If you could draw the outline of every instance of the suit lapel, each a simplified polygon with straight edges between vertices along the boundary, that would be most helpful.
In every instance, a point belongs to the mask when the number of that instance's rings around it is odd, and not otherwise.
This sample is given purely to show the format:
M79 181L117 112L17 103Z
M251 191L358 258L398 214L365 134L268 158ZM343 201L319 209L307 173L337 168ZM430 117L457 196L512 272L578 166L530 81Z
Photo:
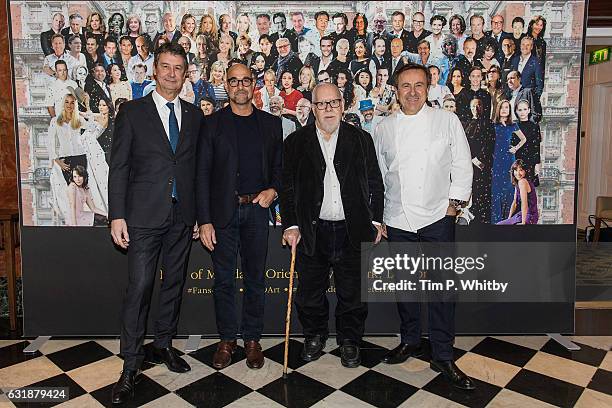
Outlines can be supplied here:
M231 108L228 106L221 111L222 116L221 119L221 128L217 130L226 130L226 132L222 132L229 142L237 158L238 153L237 136L235 126L233 121Z
M181 126L179 135L179 139L177 145L175 154L179 152L179 149L183 146L185 141L189 136L191 132L192 121L190 116L189 111L186 106L189 103L179 98L180 103L181 107Z
M171 155L172 153L172 147L169 140L168 136L165 131L162 121L157 110L157 108L153 99L152 93L151 93L145 97L146 104L146 109L152 121L153 127L156 131L157 135L162 139L162 142L167 148Z
M349 163L354 159L353 155L355 139L349 133L348 125L341 122L334 158L334 164L340 184L342 185L349 167Z
M325 172L325 160L321 149L316 131L316 127L313 123L312 125L308 125L313 129L309 134L306 145L307 149L306 154L311 158L315 172L319 180L323 181Z

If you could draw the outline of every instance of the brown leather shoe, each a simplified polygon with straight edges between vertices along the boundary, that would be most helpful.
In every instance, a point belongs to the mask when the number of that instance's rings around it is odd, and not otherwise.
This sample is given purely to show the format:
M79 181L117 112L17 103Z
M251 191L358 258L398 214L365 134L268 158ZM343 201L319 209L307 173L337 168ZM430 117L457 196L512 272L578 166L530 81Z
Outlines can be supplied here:
M259 369L263 366L264 362L264 357L261 346L257 341L251 340L253 341L246 341L245 343L246 363L249 368L254 369Z
M228 366L231 362L231 358L236 349L237 345L236 339L232 341L220 341L218 344L217 349L213 356L213 361L212 363L214 368L219 370L224 368Z

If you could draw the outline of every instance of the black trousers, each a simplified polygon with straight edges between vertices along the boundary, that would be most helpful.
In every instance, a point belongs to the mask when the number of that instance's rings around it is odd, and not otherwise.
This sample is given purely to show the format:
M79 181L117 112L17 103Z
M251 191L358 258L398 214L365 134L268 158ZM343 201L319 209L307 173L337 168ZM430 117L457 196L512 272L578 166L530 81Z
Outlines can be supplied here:
M154 345L159 348L170 347L172 338L176 334L180 308L187 269L187 262L191 246L191 227L184 224L180 211L180 205L176 203L162 226L158 228L144 228L128 227L130 241L128 251L128 284L123 307L120 347L124 360L124 369L134 370L139 369L144 359L143 343L146 332L146 326L157 269L158 259L161 253L162 280L158 300L158 309L154 329L155 338Z
M428 308L429 338L432 350L432 359L439 361L453 360L453 346L455 334L455 303L429 300ZM443 219L420 229L415 233L387 226L388 239L391 242L455 242L455 217L446 215ZM401 321L400 331L402 343L413 345L420 343L421 331L421 311L419 302L398 302L397 307Z
M335 312L337 336L337 343L341 344L345 339L359 342L363 335L365 322L367 315L367 304L361 301L360 251L351 246L344 221L329 221L319 220L316 235L315 253L311 256L306 255L299 247L296 259L296 270L299 276L296 297L296 305L298 316L306 337L317 335L328 337L329 304L326 295L330 279L330 268L332 268L338 303Z

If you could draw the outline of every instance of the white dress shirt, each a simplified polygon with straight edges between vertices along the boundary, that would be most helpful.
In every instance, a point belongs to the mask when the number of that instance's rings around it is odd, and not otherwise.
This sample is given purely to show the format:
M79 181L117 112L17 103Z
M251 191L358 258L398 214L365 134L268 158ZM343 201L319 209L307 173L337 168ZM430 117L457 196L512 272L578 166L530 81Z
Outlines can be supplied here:
M316 127L317 136L326 165L324 180L324 195L321 207L319 218L328 221L340 221L345 219L345 216L341 197L340 184L335 169L333 161L337 144L339 130L339 126L327 141L322 132Z
M62 157L85 155L86 151L81 142L81 127L74 129L71 127L70 123L65 123L60 126L57 122L57 116L51 119L50 125L48 131L48 144L49 164L51 168L53 165L53 161ZM61 114L61 111L56 114Z
M526 56L520 55L518 67L518 71L522 74L523 70L526 65L527 62L531 56L531 55Z
M442 109L435 109L424 105L416 115L405 115L401 110L384 119L376 128L374 138L378 160L385 187L384 221L388 226L414 232L443 218L449 205L449 199L468 201L471 194L472 178L473 172L469 145L462 126L457 116Z
M167 100L157 92L157 90L152 91L152 96L162 123L167 136L169 139L169 128L170 108L166 105L169 101ZM173 101L171 101L175 105L174 112L177 119L179 130L181 129L181 121L182 117L181 113L181 106L178 94Z

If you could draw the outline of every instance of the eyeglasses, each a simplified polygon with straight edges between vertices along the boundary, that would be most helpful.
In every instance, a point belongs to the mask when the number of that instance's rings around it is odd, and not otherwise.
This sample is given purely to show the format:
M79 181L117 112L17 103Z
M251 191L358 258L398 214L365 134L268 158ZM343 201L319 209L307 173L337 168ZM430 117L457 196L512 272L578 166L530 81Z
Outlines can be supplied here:
M228 80L228 84L232 87L237 87L239 83L241 83L243 87L249 87L253 84L253 79L248 77L247 78L239 79L235 78L231 78Z
M326 110L328 105L329 106L334 109L339 107L341 102L341 101L340 97L339 99L335 99L330 101L325 101L313 102L312 104L319 110Z
M278 48L276 49L287 48L291 45L289 44L281 44L283 45L279 45L275 46Z
M412 19L413 23L418 23L423 24L424 22L424 20L413 20Z

